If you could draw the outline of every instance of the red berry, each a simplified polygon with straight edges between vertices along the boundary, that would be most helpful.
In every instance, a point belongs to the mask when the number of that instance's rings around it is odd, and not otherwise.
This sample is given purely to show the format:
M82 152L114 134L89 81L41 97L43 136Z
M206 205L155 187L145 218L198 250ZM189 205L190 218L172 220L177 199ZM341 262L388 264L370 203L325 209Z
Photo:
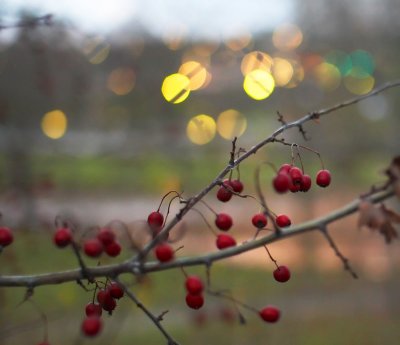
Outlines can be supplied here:
M276 222L278 226L282 228L283 227L287 227L291 225L291 221L289 217L287 215L281 214L283 215L278 215L276 218Z
M232 197L232 192L228 189L222 186L218 189L217 194L217 199L221 201L221 202L225 202L229 201Z
M321 187L328 187L331 181L331 175L329 171L330 170L320 170L317 174L316 179L316 183Z
M158 245L157 245L155 249L155 255L160 262L167 262L173 259L174 257L174 252L171 246L165 243L163 243Z
M85 308L86 317L87 316L93 316L98 315L96 316L101 316L102 312L102 308L100 304L96 303L88 303Z
M0 246L4 246L3 247L7 246L13 242L13 235L10 229L6 227L0 227Z
M68 228L61 228L57 229L54 235L53 240L56 245L61 248L65 247L71 243L72 239L72 233L70 229Z
M259 311L259 315L264 321L268 322L273 323L278 321L280 317L280 310L273 306L268 306Z
M231 236L227 234L220 234L217 236L216 245L218 249L224 249L229 247L236 246L236 242L234 238Z
M267 224L267 217L262 213L257 213L259 214L255 214L252 218L252 223L255 227L260 229L264 228Z
M224 213L220 213L216 216L215 223L215 224L218 228L219 229L223 231L227 231L232 227L233 223L232 219L228 214Z
M291 167L290 171L289 169L289 174L292 180L293 184L297 185L301 184L303 175L302 171L297 167Z
M92 316L83 320L81 328L84 334L91 337L97 335L100 331L102 327L102 323L101 319L97 316Z
M301 184L299 183L295 184L291 179L290 181L289 190L293 193L299 192L301 189Z
M163 215L159 212L157 211L153 211L155 212L150 213L148 217L147 222L150 227L153 231L154 235L157 235L161 230L163 225L164 219Z
M117 283L116 282L112 282L107 288L111 296L112 297L118 299L122 298L124 295L124 291L122 287Z
M114 257L118 256L120 254L121 250L121 245L117 242L115 241L105 246L105 251L109 256Z
M291 183L291 181L290 177L287 173L283 172L280 172L273 180L273 186L276 192L280 193L284 193L288 190Z
M243 183L239 180L237 179L233 179L235 180L231 180L230 184L233 190L237 193L241 193L243 191L244 187Z
M273 275L276 281L281 282L287 282L290 278L291 274L287 266L280 266L274 270Z
M204 303L204 299L202 295L201 294L193 295L189 293L186 296L186 302L187 306L193 309L198 309L202 307Z
M102 228L97 235L97 237L104 246L106 246L110 244L115 241L115 235L112 231L111 229L107 228Z
M102 254L103 250L103 246L99 239L97 238L93 238L85 241L84 246L84 251L86 254L87 255L91 257L98 257Z
M300 191L305 192L306 192L311 188L312 182L310 175L304 174L302 178L301 186Z
M103 304L106 300L107 299L111 297L111 296L109 291L105 289L102 289L97 292L97 301L98 301L100 305L104 305Z
M292 165L286 163L282 165L279 169L278 173L282 173L284 172L288 174L290 170L292 167Z
M192 295L197 295L202 293L204 287L202 282L200 278L196 276L188 276L185 282L185 286L188 293Z
M106 311L108 311L111 315L111 313L116 307L116 302L114 298L112 298L110 294L108 294L108 298L107 296L102 304L102 308Z

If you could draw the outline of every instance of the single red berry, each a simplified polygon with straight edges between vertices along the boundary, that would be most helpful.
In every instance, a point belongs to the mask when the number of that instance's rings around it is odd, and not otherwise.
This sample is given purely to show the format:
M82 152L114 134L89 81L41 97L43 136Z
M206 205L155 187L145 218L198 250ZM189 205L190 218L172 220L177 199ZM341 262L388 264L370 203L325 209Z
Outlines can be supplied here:
M232 227L233 223L232 219L229 214L223 213L218 213L215 220L215 226L216 224L217 228L223 231L227 231Z
M311 188L312 182L311 177L309 175L305 174L302 177L302 181L300 185L301 185L300 191L305 192L306 192Z
M115 309L117 305L115 299L110 296L112 295L108 294L108 298L107 296L102 304L102 308L106 311L108 311L111 315L111 312Z
M102 289L97 292L97 300L101 306L102 305L103 305L106 300L107 299L111 297L110 293L108 289Z
M281 166L278 171L278 173L280 173L284 172L288 174L289 174L289 172L292 167L292 165L286 163L282 165Z
M187 306L193 309L199 309L203 306L204 302L204 298L203 295L199 294L195 295L188 293L186 296L186 302Z
M113 231L112 233L112 230L108 228L102 228L97 235L97 237L104 246L106 246L110 244L115 241L115 235Z
M105 251L109 256L114 257L118 256L120 254L121 250L122 249L120 244L117 242L115 241L105 246Z
M223 186L221 186L218 190L216 195L218 200L222 202L226 202L230 200L232 197L232 192L228 189Z
M6 227L0 227L0 246L6 247L6 246L10 245L13 241L13 235L10 229Z
M98 257L102 254L103 250L103 246L99 239L97 238L91 238L93 239L89 239L84 242L84 251L86 254L87 255L91 257Z
M260 229L264 228L267 224L267 217L262 213L257 213L259 214L255 214L252 218L252 223L255 227Z
M230 184L233 190L237 193L241 193L243 191L244 187L243 183L239 180L237 179L233 179L235 180L231 180Z
M266 307L265 307L259 311L259 315L264 321L268 322L273 323L278 321L280 317L280 310L273 306L268 306Z
M287 266L282 266L284 265L280 266L274 270L273 275L276 281L281 282L287 282L290 278L291 274Z
M165 243L164 243L157 245L155 248L155 255L160 262L166 262L171 261L174 257L174 252L172 248L169 244Z
M154 211L149 214L147 221L148 224L153 231L153 232L156 236L161 230L163 225L164 220L164 216L159 212L158 211Z
M287 215L281 214L283 215L278 215L276 218L276 223L279 227L284 228L282 227L287 227L291 225L291 221L289 217Z
M280 172L282 173L278 173L276 177L273 180L273 186L276 192L280 193L284 193L287 192L291 183L291 181L290 176L286 173L284 172Z
M122 298L124 295L124 291L122 287L117 283L116 282L112 282L107 288L111 296L112 297L118 299Z
M301 189L301 185L300 183L294 184L292 180L290 180L289 189L292 193L296 193L300 191Z
M100 332L102 327L102 323L101 319L97 316L91 316L83 320L81 327L82 331L86 336L90 336L91 337L96 335Z
M96 303L88 303L85 308L86 317L87 316L101 316L102 312L102 308L100 304Z
M220 234L217 236L216 245L218 249L224 249L229 247L236 246L236 242L234 238L231 236L227 234Z
M293 184L297 185L301 184L303 175L302 171L297 167L291 167L290 171L289 169L289 174L292 180Z
M200 278L196 276L190 276L186 278L185 285L187 292L192 295L197 295L202 293L204 287L202 282Z
M72 239L72 233L70 229L68 228L61 228L57 229L54 235L53 240L56 245L61 248L65 247L71 243Z
M331 181L331 175L329 171L330 170L320 170L317 174L316 179L316 183L321 187L328 187Z

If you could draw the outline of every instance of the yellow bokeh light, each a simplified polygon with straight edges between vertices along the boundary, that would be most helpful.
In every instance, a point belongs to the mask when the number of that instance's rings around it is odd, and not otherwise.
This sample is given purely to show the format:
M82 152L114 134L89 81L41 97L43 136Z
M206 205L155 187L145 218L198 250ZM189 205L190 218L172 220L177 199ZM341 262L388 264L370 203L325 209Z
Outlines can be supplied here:
M186 131L188 137L190 141L198 145L203 145L208 143L214 139L216 132L216 125L215 121L211 116L203 114L199 114L201 115L194 116L188 123Z
M292 79L294 72L294 70L292 64L286 59L278 57L277 57L273 59L273 63L272 74L274 79L277 86L282 86L280 87L287 85Z
M292 66L293 70L293 74L291 79L289 83L284 86L287 88L293 88L298 86L304 79L304 69L300 62L296 60L291 60L290 62Z
M167 101L175 104L183 102L189 95L190 91L189 84L190 86L190 81L188 77L179 73L175 73L177 74L172 74L166 77L163 82L161 89L162 94Z
M274 79L271 74L263 70L256 69L246 75L244 81L243 86L246 93L252 98L256 100L262 100L268 97L274 91L275 85Z
M225 43L226 46L233 51L239 51L245 48L251 43L252 37L250 33L248 33L237 37L229 39Z
M273 62L272 58L267 54L263 52L259 51L254 51L245 55L242 60L241 65L241 71L244 76L256 69L263 70L270 73Z
M207 71L205 67L200 63L196 61L189 61L182 64L179 69L179 73L188 77L190 81L189 85L189 89L192 90L196 90L202 87L206 81L207 79Z
M344 78L344 84L348 91L349 91L354 94L359 95L367 94L369 92L373 89L375 83L375 79L371 76L368 76L364 78L357 78L350 75Z
M280 26L274 30L272 38L273 43L276 48L282 51L288 51L296 49L303 41L303 35L299 27L293 24L287 23Z
M247 121L243 114L234 109L230 109L223 112L218 116L217 123L217 130L220 136L227 140L231 140L235 137L239 137L243 134L247 127Z
M60 110L54 110L46 113L43 117L41 123L41 127L44 134L48 137L52 139L57 139L61 138L65 134L67 127L67 118L65 114Z
M134 71L130 68L118 68L113 70L110 74L108 78L107 85L108 89L118 95L125 95L129 93L133 88L135 84L135 75Z
M110 44L106 42L106 41L102 38L98 36L87 40L87 41L83 49L84 53L87 57L90 63L95 64L100 64L105 61L109 54L110 50Z
M314 76L317 83L321 88L327 91L332 91L336 89L340 85L341 79L341 73L337 67L329 63L324 62L314 67Z

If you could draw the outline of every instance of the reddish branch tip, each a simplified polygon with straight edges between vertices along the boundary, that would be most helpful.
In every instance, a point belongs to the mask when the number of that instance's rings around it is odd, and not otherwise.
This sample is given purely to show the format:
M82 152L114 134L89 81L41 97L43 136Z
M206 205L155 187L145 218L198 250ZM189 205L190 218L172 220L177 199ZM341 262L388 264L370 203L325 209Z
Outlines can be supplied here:
M200 278L196 276L188 276L185 282L185 286L188 293L192 295L197 295L202 293L204 288L203 284Z
M291 275L291 274L287 266L281 265L283 266L280 266L274 270L273 275L275 280L282 283L285 282L286 282L290 279Z
M257 213L259 214L255 214L252 218L252 223L256 228L260 229L264 228L267 224L267 217L262 213Z
M10 245L13 241L13 235L10 229L6 227L0 227L0 246L4 246L3 247Z
M56 230L56 231L53 238L54 243L60 248L66 247L67 246L71 243L72 239L72 233L70 229L68 228L60 228Z
M330 185L331 179L331 175L329 171L330 170L320 170L317 174L316 178L316 182L319 186L324 188Z
M280 317L280 313L279 309L273 306L268 306L266 307L265 307L259 311L259 315L262 319L263 320L270 323L274 323L278 321Z
M217 248L221 250L226 248L236 246L236 242L234 238L231 236L227 234L219 234L217 237L216 244Z
M204 299L203 295L199 294L195 295L188 293L186 296L186 302L187 306L193 309L200 309L204 304Z
M171 261L174 257L174 251L171 246L166 243L163 243L156 246L154 252L155 250L155 255L157 259L161 262L166 262Z
M86 336L90 336L91 337L96 335L101 331L102 327L102 323L101 319L97 316L92 316L83 320L81 327L82 331Z
M227 231L232 227L233 223L232 219L229 214L223 213L218 213L215 220L215 226L216 224L217 228L223 231Z

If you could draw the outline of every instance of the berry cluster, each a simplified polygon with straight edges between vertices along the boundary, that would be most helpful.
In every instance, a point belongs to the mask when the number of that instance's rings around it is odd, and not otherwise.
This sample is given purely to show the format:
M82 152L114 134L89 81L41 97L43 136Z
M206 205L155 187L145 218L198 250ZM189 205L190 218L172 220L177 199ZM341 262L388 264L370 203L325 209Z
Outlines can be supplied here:
M204 300L203 293L204 287L202 282L200 278L196 276L192 275L187 277L185 282L185 286L187 293L186 298L186 302L187 306L193 309L200 309L204 304Z
M113 311L117 305L116 300L122 298L124 295L124 290L118 283L114 282L110 282L103 288L98 291L96 296L97 302L91 302L86 305L85 310L85 314L86 316L81 325L82 332L87 336L92 337L97 335L101 331L103 324L101 318L103 309L111 315Z
M111 229L106 227L101 229L97 234L97 236L92 238L86 239L83 244L83 249L86 255L90 257L96 258L100 256L104 252L111 257L115 257L119 255L121 251L121 246L117 240L115 233Z

